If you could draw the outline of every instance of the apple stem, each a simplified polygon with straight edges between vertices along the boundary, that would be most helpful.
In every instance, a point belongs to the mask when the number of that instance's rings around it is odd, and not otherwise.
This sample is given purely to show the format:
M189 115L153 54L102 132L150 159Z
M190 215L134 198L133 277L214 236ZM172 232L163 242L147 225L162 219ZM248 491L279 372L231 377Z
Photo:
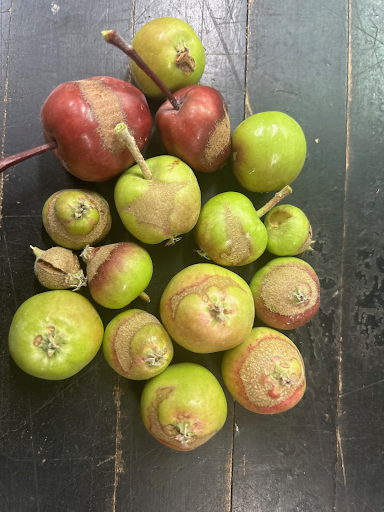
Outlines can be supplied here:
M261 208L257 210L257 214L260 219L263 216L275 206L285 197L292 193L292 188L288 185L283 188L283 189L276 193L274 197L267 203Z
M119 138L126 146L130 151L135 160L141 169L145 179L148 180L152 179L152 174L145 161L138 147L134 138L129 132L127 127L125 123L119 123L115 128L115 132Z
M102 34L107 43L111 44L115 46L121 50L133 60L153 81L159 88L162 92L168 99L172 105L175 110L179 110L180 106L178 102L174 96L171 92L160 79L153 71L143 60L134 49L131 45L130 45L114 30L104 30Z
M150 298L148 294L144 292L143 292L141 293L140 293L139 297L143 300L148 303L150 302Z
M0 173L4 171L10 167L19 163L32 157L52 150L57 148L57 144L55 141L51 141L51 142L25 151L11 156L0 159Z

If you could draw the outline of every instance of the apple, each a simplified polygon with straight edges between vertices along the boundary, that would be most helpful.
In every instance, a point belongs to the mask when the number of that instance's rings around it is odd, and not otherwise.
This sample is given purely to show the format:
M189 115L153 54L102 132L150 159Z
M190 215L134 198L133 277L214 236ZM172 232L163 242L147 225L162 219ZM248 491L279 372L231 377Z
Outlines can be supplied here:
M128 242L122 242L99 247L86 247L80 256L87 265L86 270L88 285L92 297L98 304L111 309L119 309L126 306L139 296L149 301L149 297L143 292L151 280L153 269L152 261L146 250L134 243Z
M134 49L172 93L186 86L198 83L203 73L205 65L205 53L201 42L197 35L189 24L180 19L172 17L162 17L150 21L138 30L132 42ZM135 62L131 62L131 70L136 83L147 97L159 99L163 97L163 93L157 86Z
M270 253L279 256L292 256L300 254L308 250L312 250L311 246L312 240L312 230L308 219L302 210L292 205L279 205L268 212L264 220L264 224L266 228L268 236L267 249Z
M293 191L288 185L262 208L256 211L251 201L243 194L236 192L224 192L213 197L203 206L195 230L195 239L201 249L197 252L202 256L224 266L241 266L253 262L263 254L267 246L267 230L260 219L268 210L284 197Z
M231 132L227 106L224 99L218 90L208 86L194 85L182 89L176 92L174 96L180 107L176 110L168 100L160 106L155 116L156 125L162 140L168 152L182 159L196 171L207 172L215 172L231 153Z
M255 311L251 292L245 281L236 274L227 269L208 263L202 263L189 266L181 271L172 278L163 292L160 302L160 313L163 325L174 340L179 344L190 351L198 353L210 353L229 349L241 343L249 334L253 325Z
M118 140L114 131L115 125L120 122L126 122L140 149L144 148L150 136L152 125L152 119L144 94L134 86L121 80L104 76L99 76L83 80L67 82L56 87L47 98L41 110L41 117L43 132L47 144L14 156L0 160L0 171L4 171L8 167L33 156L51 150L68 172L85 181L95 182L106 181L121 173L134 162L132 155Z
M36 247L30 246L36 258L34 268L35 275L39 282L48 289L55 290L67 289L72 288L73 291L78 291L82 286L86 286L87 281L82 270L77 256L69 250L61 247L53 247L45 251Z
M225 384L233 397L242 405L249 410L261 414L274 414L283 412L293 407L300 401L304 394L306 385L304 361L298 349L291 340L276 330L264 327L257 327L252 330L248 338L241 344L225 353L222 362L222 373Z
M228 157L231 151L231 131L226 102L218 90L208 86L192 85L184 87L173 94L167 86L157 75L157 68L152 68L141 57L132 46L127 43L113 30L102 32L106 41L126 53L152 84L167 97L167 101L160 107L156 115L156 125L163 142L169 153L180 158L196 171L207 172L215 172Z
M109 232L111 228L111 216L109 206L106 200L99 194L93 191L81 189L65 189L52 194L47 200L44 205L42 213L43 224L47 232L54 242L59 245L73 250L82 249L87 245L97 243L103 239Z
M320 303L320 285L319 280L313 268L303 260L293 257L280 257L273 260L256 272L250 283L255 305L256 316L270 327L283 330L295 329L309 321L318 311Z
M235 176L241 185L248 190L255 192L268 192L280 189L285 186L291 184L301 171L306 157L306 142L304 134L300 126L293 118L282 112L271 111L256 114L243 121L235 130L232 137L233 161Z
M111 320L105 330L103 342L103 352L108 363L115 371L124 377L135 380L143 380L151 378L164 371L170 363L174 354L172 342L168 334L156 317L144 311L137 309L132 309L121 313Z
M164 372L145 383L141 398L141 413L144 425L150 434L163 444L175 450L182 451L190 451L202 445L212 438L224 425L227 415L227 402L222 388L217 380L211 372L198 364L190 363L179 363L168 367Z
M180 240L179 235L189 232L195 226L200 212L201 202L201 192L196 178L193 172L186 164L176 157L166 155L154 157L144 161L138 149L130 144L136 144L128 132L126 126L122 124L115 127L119 135L127 144L138 161L138 165L131 167L117 181L114 193L116 207L122 221L127 230L139 240L148 244L156 244L168 239L168 245Z

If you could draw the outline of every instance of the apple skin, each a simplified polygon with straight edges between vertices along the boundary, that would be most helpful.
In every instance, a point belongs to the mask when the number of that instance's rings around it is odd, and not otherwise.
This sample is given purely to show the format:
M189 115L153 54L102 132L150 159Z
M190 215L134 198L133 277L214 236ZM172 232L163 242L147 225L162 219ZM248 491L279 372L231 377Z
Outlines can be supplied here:
M104 76L100 76L84 80L67 82L60 85L53 90L46 100L42 108L41 115L44 136L47 142L55 141L58 147L52 151L68 172L85 181L94 182L106 181L119 174L134 163L134 159L128 149L122 147L113 132L115 125L121 122L126 122L131 133L134 137L140 150L144 148L150 136L152 125L152 118L144 95L135 87L121 80ZM103 99L99 110L90 104L90 99L95 98L95 92ZM102 119L102 115L108 107L108 101L110 105L109 117ZM102 140L100 133L107 134L107 138ZM93 85L97 89L92 93Z
M311 319L317 313L320 303L320 285L319 280L313 268L303 260L293 257L280 257L272 260L258 271L251 280L250 285L255 305L256 316L269 326L277 329L286 330L294 329L303 325ZM304 294L302 303L296 301L300 294Z
M176 156L191 166L193 170L209 173L217 170L231 154L231 132L227 106L223 96L214 88L201 85L192 85L179 90L174 95L180 106L179 110L174 109L169 100L162 104L156 114L155 121L162 140L169 154Z
M205 65L205 53L201 42L191 26L183 20L172 17L161 17L150 21L138 30L132 42L133 47L139 55L172 93L186 86L198 83L203 73ZM136 83L148 98L161 99L164 95L151 79L131 60L131 70ZM188 48L189 56L194 60L195 70L189 69L185 72L176 65L177 54L185 48Z
M245 281L232 271L209 263L202 263L189 266L181 271L172 278L165 289L160 301L160 313L163 325L174 340L183 347L195 353L211 353L229 349L241 343L249 334L253 325L255 311L251 292Z
M168 334L156 317L144 311L137 309L132 309L121 313L111 320L106 327L103 340L103 352L108 363L116 372L126 378L134 380L145 380L160 374L170 363L174 354L172 342Z
M267 250L272 254L279 256L293 256L302 253L309 248L312 241L312 230L308 219L302 210L294 206L285 204L277 206L268 212L264 220L264 224L267 230L268 237Z
M196 224L201 209L201 191L195 175L191 169L178 158L168 155L164 155L145 160L153 176L152 180L145 180L142 171L138 165L133 166L120 176L116 184L114 192L115 205L122 221L127 230L143 243L152 244L159 243L167 239L171 241L177 236L189 232Z
M218 264L225 266L241 266L253 262L263 254L267 245L267 230L258 215L252 203L245 195L235 192L225 192L212 197L203 207L194 231L196 241L201 249L208 254L211 260Z
M244 121L236 128L232 136L233 159L235 176L241 185L248 190L255 192L268 192L281 189L285 186L291 184L301 171L306 157L306 142L304 134L300 126L293 118L282 112L271 111L255 114Z
M128 242L115 243L96 248L88 247L82 252L82 257L87 266L86 271L89 290L93 299L99 304L107 308L114 309L119 309L128 305L143 292L148 285L152 277L153 267L152 261L146 250L134 243Z
M182 451L191 451L211 439L224 425L227 415L227 402L222 388L217 380L211 372L198 364L190 363L179 363L168 367L164 372L145 383L141 398L141 413L144 425L150 434L163 444L175 450ZM186 433L183 437L182 432Z
M283 412L295 406L303 397L306 387L305 371L304 362L298 349L287 337L275 330L264 327L258 327L253 329L248 338L240 345L226 352L222 361L222 373L225 384L233 397L248 410L261 414L274 414Z

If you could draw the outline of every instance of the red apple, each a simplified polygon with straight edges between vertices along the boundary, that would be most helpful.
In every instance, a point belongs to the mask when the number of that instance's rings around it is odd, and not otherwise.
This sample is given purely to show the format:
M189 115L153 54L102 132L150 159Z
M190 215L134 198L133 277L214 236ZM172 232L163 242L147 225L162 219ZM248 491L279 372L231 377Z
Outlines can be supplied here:
M133 164L134 160L130 152L119 140L114 131L115 125L121 122L126 123L138 146L142 150L148 141L152 126L152 118L144 95L135 87L121 80L104 76L100 76L84 80L67 82L56 87L48 97L42 107L41 116L43 132L47 144L10 157L0 160L0 172L15 164L33 156L51 150L68 172L85 181L95 182L106 181L121 173Z
M234 398L247 409L260 414L273 414L285 411L297 404L304 394L306 385L304 362L298 349L288 338L279 332L265 327L259 327L253 329L247 339L240 345L226 352L222 362L222 373L225 384Z
M156 125L162 140L169 154L179 157L196 171L213 172L229 157L231 150L231 138L230 123L225 100L218 90L208 86L198 85L191 85L177 91L174 95L179 105L179 110L175 109L168 100L160 107L156 115Z

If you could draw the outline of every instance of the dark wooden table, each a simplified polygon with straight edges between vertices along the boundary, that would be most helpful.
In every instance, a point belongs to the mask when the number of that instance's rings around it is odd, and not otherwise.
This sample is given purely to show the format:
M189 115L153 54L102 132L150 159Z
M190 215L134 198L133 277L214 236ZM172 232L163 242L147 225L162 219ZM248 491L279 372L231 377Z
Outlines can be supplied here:
M28 511L47 512L177 512L384 512L384 334L383 172L384 164L384 5L382 0L249 0L189 2L147 1L1 0L1 96L3 100L1 123L1 153L3 157L43 143L39 113L46 96L60 83L103 74L130 80L126 56L104 42L100 30L114 28L130 41L138 28L154 17L170 15L184 19L194 27L206 49L207 65L201 82L218 88L228 101L232 129L252 113L278 109L294 117L302 126L308 142L307 160L288 202L305 210L314 228L314 251L303 256L318 272L322 289L321 310L311 322L288 335L301 349L307 370L307 390L303 400L292 410L276 416L257 416L235 403L227 392L229 412L225 426L209 443L190 453L175 452L161 445L145 431L138 411L142 384L121 378L107 365L101 352L79 375L61 382L48 382L25 375L11 360L7 343L8 327L18 306L33 294L44 291L34 278L30 244L44 248L54 245L42 227L41 208L50 194L67 187L87 187L103 193L113 207L113 183L86 185L68 174L50 153L7 170L0 178L1 229L0 234L1 338L0 385L0 512ZM153 300L146 310L157 315L161 293L169 279L186 265L199 262L192 232L174 247L148 246L156 270L148 291ZM258 208L270 196L248 193L236 183L229 162L214 175L198 175L204 202L219 191L236 190L246 193ZM195 361L209 368L220 379L221 354L197 356L177 347L174 361ZM114 226L105 243L131 239L113 210ZM265 256L253 264L236 270L248 281L266 260ZM155 132L144 154L150 157L164 151ZM117 313L98 308L105 324ZM154 113L159 104L150 103ZM144 307L137 300L131 306Z

